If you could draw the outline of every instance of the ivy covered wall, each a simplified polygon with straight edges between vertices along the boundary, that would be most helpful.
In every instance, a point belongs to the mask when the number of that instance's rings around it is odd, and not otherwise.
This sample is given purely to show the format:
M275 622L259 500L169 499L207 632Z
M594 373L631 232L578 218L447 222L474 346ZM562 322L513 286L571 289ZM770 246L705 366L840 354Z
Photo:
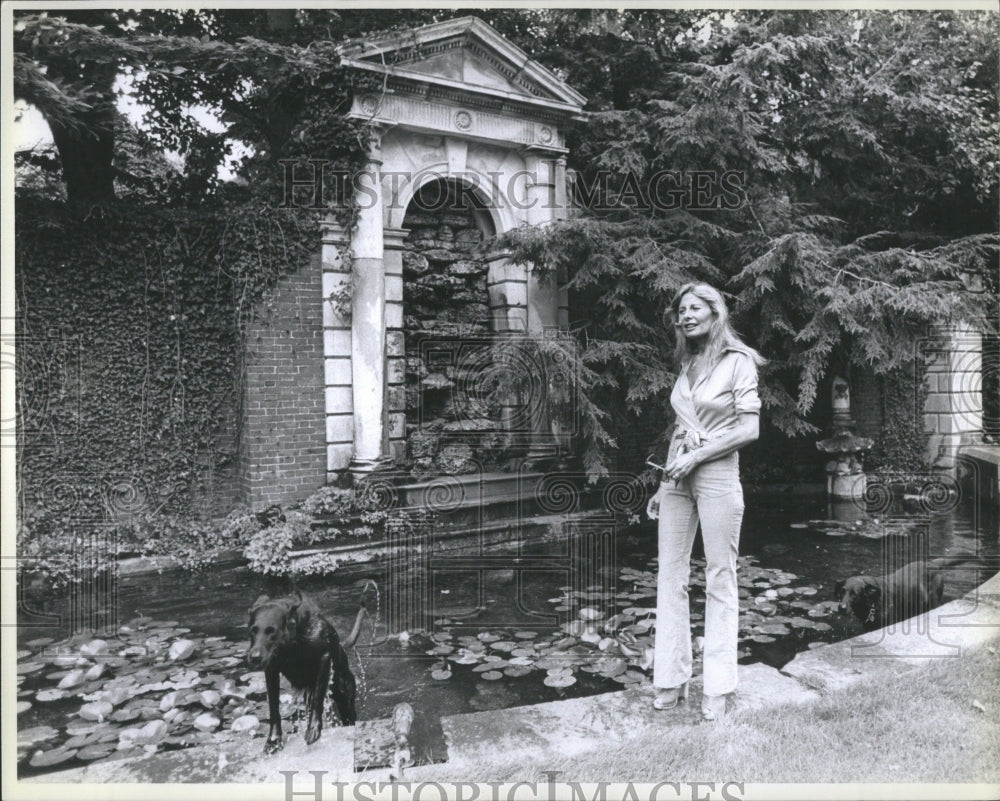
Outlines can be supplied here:
M246 332L261 311L259 300L279 276L307 263L319 237L312 217L222 204L193 209L115 204L89 215L75 214L59 203L19 199L16 221L16 326L18 410L19 500L33 509L107 520L140 513L159 512L214 516L226 513L242 499L239 451L244 413Z

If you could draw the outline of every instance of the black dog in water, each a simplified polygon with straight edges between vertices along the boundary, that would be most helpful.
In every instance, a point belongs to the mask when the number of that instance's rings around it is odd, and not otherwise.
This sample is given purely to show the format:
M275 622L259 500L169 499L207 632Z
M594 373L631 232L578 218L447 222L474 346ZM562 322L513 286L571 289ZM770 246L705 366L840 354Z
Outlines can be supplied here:
M941 569L970 560L966 557L914 561L883 577L860 575L837 581L834 590L841 612L851 612L870 631L924 612L941 604L943 599L944 585Z
M356 681L349 667L347 651L357 640L367 610L362 602L352 630L346 639L341 641L334 627L322 614L317 606L296 589L289 596L273 599L261 594L249 611L250 646L247 652L247 661L251 667L264 668L270 720L270 727L264 753L273 753L282 748L283 744L279 704L280 675L284 675L295 689L303 690L308 713L305 741L310 745L320 738L325 697L328 688L343 725L353 725L356 721Z

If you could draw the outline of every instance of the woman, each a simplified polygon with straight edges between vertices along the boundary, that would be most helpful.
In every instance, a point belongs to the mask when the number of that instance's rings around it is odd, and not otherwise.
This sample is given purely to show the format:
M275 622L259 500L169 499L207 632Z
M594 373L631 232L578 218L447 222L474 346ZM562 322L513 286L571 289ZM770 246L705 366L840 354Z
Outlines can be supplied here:
M754 350L742 342L730 326L725 302L719 292L706 284L687 284L679 291L670 307L677 334L677 360L680 370L670 398L678 419L662 480L647 509L650 517L658 517L659 560L653 685L656 689L654 708L670 709L686 696L692 665L688 586L693 541L700 522L706 560L706 593L703 718L716 721L726 715L726 699L737 685L738 586L736 572L739 535L744 507L737 450L758 438L760 401L757 392L757 367L766 361Z

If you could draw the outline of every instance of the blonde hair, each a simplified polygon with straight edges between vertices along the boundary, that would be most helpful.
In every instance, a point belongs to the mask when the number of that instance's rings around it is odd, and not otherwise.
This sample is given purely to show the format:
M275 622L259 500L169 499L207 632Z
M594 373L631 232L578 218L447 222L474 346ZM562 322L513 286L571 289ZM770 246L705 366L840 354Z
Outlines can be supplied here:
M730 325L728 310L724 299L719 291L706 283L688 283L681 287L670 304L669 311L676 336L675 359L677 366L681 369L685 368L696 354L689 341L680 330L679 313L679 305L685 295L692 294L708 305L713 315L704 349L708 366L714 366L727 347L736 347L746 351L759 368L768 361L758 352L743 341Z

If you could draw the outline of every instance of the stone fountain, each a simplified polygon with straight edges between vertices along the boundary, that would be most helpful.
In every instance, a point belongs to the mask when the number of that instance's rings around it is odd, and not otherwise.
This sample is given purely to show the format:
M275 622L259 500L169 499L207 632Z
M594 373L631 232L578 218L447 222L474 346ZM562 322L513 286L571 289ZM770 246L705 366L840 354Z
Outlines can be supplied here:
M863 453L872 447L874 441L870 438L860 437L855 434L856 424L851 416L849 383L843 377L834 377L831 398L833 416L831 436L816 443L819 450L832 456L826 465L828 499L832 501L850 500L861 507L867 486L861 459Z

